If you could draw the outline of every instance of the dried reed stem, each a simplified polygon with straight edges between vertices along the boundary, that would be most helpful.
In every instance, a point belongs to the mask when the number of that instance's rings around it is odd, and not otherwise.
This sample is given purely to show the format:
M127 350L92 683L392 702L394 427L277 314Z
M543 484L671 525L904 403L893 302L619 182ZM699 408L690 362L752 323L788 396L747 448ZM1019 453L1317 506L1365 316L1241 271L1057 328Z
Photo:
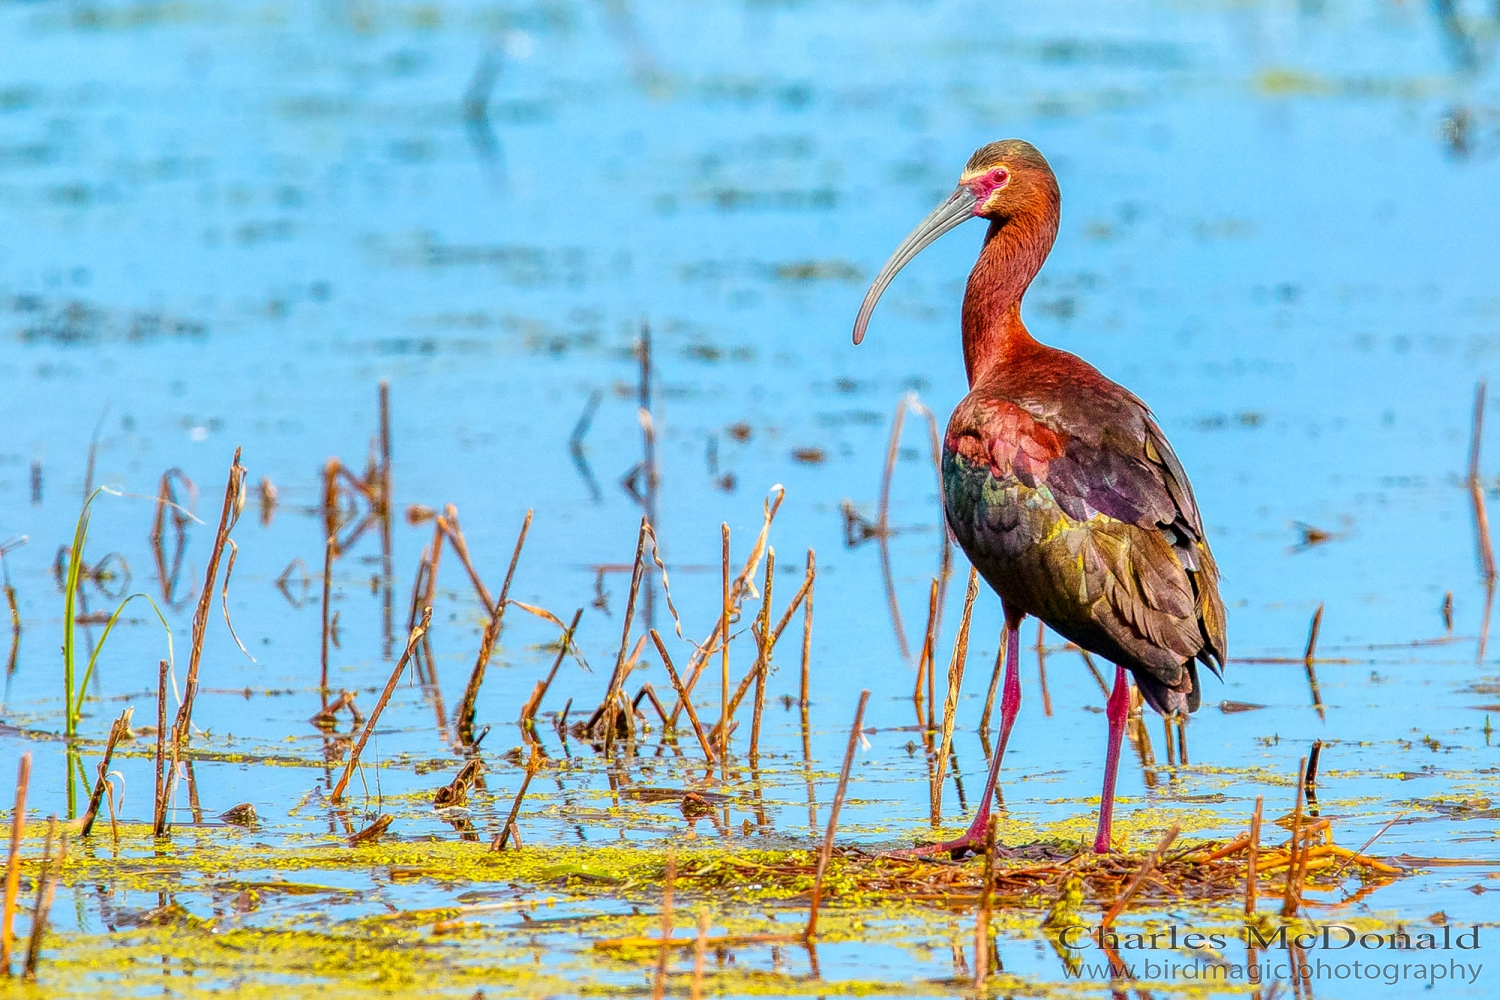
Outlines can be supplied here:
M916 698L917 702L918 724L922 724L922 688L925 679L926 695L926 727L929 731L935 729L935 694L934 667L938 620L940 605L940 586L938 578L933 578L930 589L928 615L923 648L919 660Z
M732 608L737 608L750 588L750 581L765 551L768 535L785 495L785 490L779 483L772 487L764 506L761 530L740 574L735 578L730 588ZM684 670L684 687L689 693L693 691L702 673L707 667L723 636L728 635L726 624L722 617L716 617L713 629L703 643L697 645ZM670 713L669 722L675 725L682 706L680 698Z
M703 992L706 952L710 919L707 910L700 909L697 921L697 932L694 944L694 962L690 995L693 1000L701 1000Z
M174 768L181 749L188 742L192 708L203 651L204 639L220 561L230 533L238 519L244 504L244 482L246 471L240 464L241 449L237 447L229 471L219 523L205 573L205 581L192 622L192 639L188 671L186 676L183 702L178 714L178 724L174 739L173 754Z
M97 777L88 806L85 811L79 836L88 836L90 832L105 793L108 782L107 776L114 751L118 742L130 728L129 724L133 709L127 707L112 725L105 747L103 757L97 769Z
M979 733L987 735L990 731L990 724L994 701L1002 674L1007 640L1003 625L995 662L987 693L985 705L979 720Z
M495 610L495 603L474 566L469 554L465 537L459 524L457 508L452 504L446 504L443 517L438 518L438 523L468 575L477 595L487 611L493 614Z
M983 990L988 974L988 963L990 947L990 936L989 931L995 876L994 863L998 817L991 816L986 828L984 870L981 898L976 923L976 936L974 970L976 990Z
M26 801L28 792L32 760L31 752L23 753L18 763L18 772L6 870L3 906L0 910L0 975L8 977L11 973L11 963L10 958L13 946L13 917L18 903L19 891L20 847L24 832Z
M870 695L869 689L864 689L860 695L836 792L830 808L829 820L817 866L810 907L809 919L803 937L807 942L816 939L818 914L822 895L824 878L832 852L839 814L844 800L855 754L861 740L863 715Z
M1299 857L1305 856L1307 845L1301 844L1303 809L1303 796L1305 787L1307 762L1306 758L1302 758L1299 762L1292 821L1289 865L1284 890L1282 916L1288 918L1294 916L1300 903L1296 874L1299 864Z
M715 755L681 679L676 670L659 634L654 628L649 633L656 647L673 686L679 697L679 704L683 705L693 729L707 760L710 765L715 762Z
M1247 918L1254 916L1257 902L1257 867L1264 796L1257 796L1256 802L1250 825L1247 858L1247 867L1245 901L1245 914Z
M661 945L653 981L652 1000L661 1000L665 995L665 988L671 944L674 929L673 912L673 898L676 870L676 850L669 846L667 856L662 915Z
M1046 657L1046 648L1044 642L1045 624L1038 620L1036 648L1040 690L1043 702L1044 716L1050 718L1053 714L1052 705L1047 680L1045 661Z
M1480 475L1480 463L1484 412L1487 384L1481 379L1476 386L1468 475L1468 484L1474 508L1478 550L1484 582L1491 584L1496 580L1496 566L1491 541L1483 486Z
M461 733L472 733L477 695L483 681L494 643L499 637L508 600L508 595L519 558L533 518L533 511L528 509L516 542L499 597L486 624L475 666L472 670L456 715ZM568 647L565 640L564 651Z
M1321 739L1314 739L1307 761L1306 772L1304 778L1304 785L1308 795L1312 795L1317 783L1317 775L1323 743Z
M61 869L67 854L67 837L65 831L58 840L58 821L54 815L48 819L48 827L39 879L23 973L25 979L34 981L42 942ZM53 846L57 843L57 856L53 858Z
M815 552L809 547L807 554L807 592L804 604L804 623L802 641L800 689L800 705L804 726L806 725L809 702L810 651L813 617L813 596L816 574Z
M721 643L721 711L719 725L719 748L722 779L727 783L727 764L729 740L729 658L731 603L730 564L730 527L725 521L721 526L722 548L722 603L720 627Z
M155 783L153 807L153 837L165 837L167 801L169 795L166 777L166 740L167 736L166 707L166 692L169 667L167 660L160 660L159 665L157 700L157 736L155 752Z
M319 689L325 696L329 689L328 681L330 632L331 572L337 549L337 542L335 537L331 535L326 539L322 583L321 634L320 661L321 668Z
M754 669L755 691L749 753L752 764L758 761L760 731L763 719L766 684L774 638L769 634L775 561L775 552L772 546L767 553L759 626L757 662Z
M573 637L584 609L577 609L562 638L558 654L545 678L537 683L530 697L523 707L519 720L524 732L528 731L533 724L535 715L561 664L573 642Z
M1106 930L1126 907L1150 875L1154 870L1161 856L1174 841L1180 831L1180 826L1174 823L1164 835L1125 889L1106 912L1099 925L1100 932Z
M432 610L429 605L423 612L421 623L410 632L404 651L395 666L379 699L376 703L352 748L344 771L330 794L330 801L335 804L341 800L359 760L360 755L392 694L417 644L430 626Z
M948 685L945 699L940 747L936 762L935 775L931 790L931 821L934 827L940 824L942 792L956 717L957 706L967 657L969 633L973 608L978 592L978 571L971 567L966 590L965 601L953 652L948 670Z
M505 850L507 840L518 839L516 823L521 805L533 776L539 768L540 759L534 747L532 753L527 763L522 781L518 788L500 835L496 838L491 849L495 851Z

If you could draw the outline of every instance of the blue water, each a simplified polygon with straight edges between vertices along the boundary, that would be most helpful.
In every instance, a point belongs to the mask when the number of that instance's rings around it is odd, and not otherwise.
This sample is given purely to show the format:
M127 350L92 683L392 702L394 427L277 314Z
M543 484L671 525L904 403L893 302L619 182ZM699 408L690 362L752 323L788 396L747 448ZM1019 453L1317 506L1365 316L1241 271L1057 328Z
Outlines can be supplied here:
M1473 393L1500 351L1500 293L1493 266L1500 223L1500 28L1489 6L1315 2L1295 4L613 3L536 4L4 4L0 11L0 536L30 539L4 556L24 627L3 721L26 730L61 730L61 596L51 565L78 517L91 438L98 429L94 483L150 497L166 468L181 467L201 489L182 578L197 593L232 449L280 491L269 525L247 508L228 609L255 662L237 650L214 603L195 718L205 747L298 755L309 767L196 766L205 813L249 799L281 837L329 829L327 811L289 810L326 777L317 730L321 466L330 455L362 470L376 426L376 383L390 379L396 505L456 503L477 567L496 590L523 515L536 510L512 596L566 616L584 606L580 640L595 673L565 664L543 710L597 703L616 654L627 577L606 575L608 614L593 606L597 565L629 563L642 507L618 482L641 458L635 342L650 323L660 478L656 523L687 636L702 640L717 614L720 522L743 561L772 483L788 491L774 528L780 603L795 589L807 547L819 555L811 708L820 803L828 800L858 689L872 690L869 739L841 827L848 841L909 840L927 830L926 763L908 751L913 669L889 620L876 545L844 548L840 500L873 517L892 410L914 388L942 421L964 392L957 314L981 225L949 235L901 274L858 350L848 332L865 284L904 233L949 190L972 148L1005 135L1027 137L1051 159L1063 189L1062 232L1025 311L1036 337L1084 356L1151 404L1192 478L1222 570L1232 658L1300 657L1314 608L1326 607L1318 668L1326 720L1313 710L1302 664L1231 663L1189 731L1192 764L1150 790L1127 754L1122 811L1187 808L1178 797L1223 792L1236 831L1259 793L1283 813L1298 758L1320 737L1342 843L1358 844L1403 809L1380 851L1484 859L1489 868L1436 869L1355 905L1396 918L1485 919L1488 895L1466 892L1500 864L1494 817L1448 819L1431 801L1489 796L1497 763L1481 706L1496 703L1495 645L1476 663L1484 596L1465 481ZM1091 815L1105 739L1098 687L1054 636L1047 718L1028 658L1024 694L1005 797L1011 816L1041 822ZM432 790L458 766L434 711L452 713L473 660L483 613L456 562L445 557L433 630L438 686L401 685L372 745L384 794ZM476 824L494 834L519 772L499 755L520 742L510 721L550 659L555 629L514 611L478 704L493 795L475 804ZM892 566L908 644L917 647L940 539L924 429L909 423L892 499ZM368 534L335 568L333 686L357 688L367 710L389 671L381 620L379 540ZM163 634L140 602L106 648L82 730L97 739L124 704L149 725ZM796 637L770 682L768 809L775 837L809 837L798 720L775 700L797 690ZM123 555L135 589L160 596L148 546L151 500L101 495L85 556ZM1000 628L997 601L981 597L955 747L970 796L983 777L976 720ZM601 759L585 757L522 815L528 842L574 839L571 805L606 803ZM37 757L34 815L65 811L63 743L0 732L0 775L27 749ZM850 944L847 971L901 982L947 974L947 953L869 956ZM396 521L392 551L398 629L429 528ZM150 759L126 756L127 816L149 816ZM313 575L307 604L294 608L273 585L295 557ZM567 441L594 392L602 397L584 441L590 485ZM410 837L452 829L413 806L392 833ZM941 667L963 597L961 556L945 608ZM657 838L684 825L669 808L627 835ZM192 604L169 613L181 676ZM88 900L56 908L63 928L93 926ZM709 673L700 705L716 716L717 672ZM1051 983L1061 970L1040 960L1026 974ZM737 677L753 655L744 640L731 651ZM1333 534L1305 549L1300 522ZM1268 706L1226 715L1224 699ZM1328 981L1320 997L1366 989ZM636 675L667 691L660 666ZM653 624L671 625L657 590Z

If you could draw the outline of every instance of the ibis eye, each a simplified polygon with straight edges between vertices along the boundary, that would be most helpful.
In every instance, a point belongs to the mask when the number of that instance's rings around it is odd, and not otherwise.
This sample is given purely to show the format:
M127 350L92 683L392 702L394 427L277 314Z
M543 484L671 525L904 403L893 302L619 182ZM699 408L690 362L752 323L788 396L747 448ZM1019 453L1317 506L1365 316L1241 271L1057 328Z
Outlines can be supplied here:
M1009 180L1009 172L1004 168L998 168L991 172L991 181L995 188L1001 187Z

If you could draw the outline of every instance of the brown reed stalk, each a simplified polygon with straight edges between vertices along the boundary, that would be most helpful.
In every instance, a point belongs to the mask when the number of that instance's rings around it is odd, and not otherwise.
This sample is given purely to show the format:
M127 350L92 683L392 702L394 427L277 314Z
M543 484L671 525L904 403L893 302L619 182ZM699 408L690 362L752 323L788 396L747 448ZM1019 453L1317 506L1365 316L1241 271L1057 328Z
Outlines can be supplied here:
M1048 687L1045 662L1046 658L1046 648L1044 643L1045 625L1038 620L1036 647L1040 690L1043 702L1044 716L1050 718L1053 714L1052 704Z
M1397 814L1387 822L1359 848L1336 869L1331 873L1330 880L1337 880L1344 870L1358 858L1364 855L1366 851L1398 821L1405 815L1405 811Z
M785 489L777 483L771 490L763 505L763 519L761 529L741 571L730 586L732 610L738 608L751 588L750 581L765 551L770 530L785 496ZM697 645L684 670L684 687L687 692L692 692L714 653L718 651L721 638L728 634L725 621L721 617L716 617L713 629L703 643ZM669 716L670 723L675 724L682 708L682 702L679 698Z
M97 779L92 791L89 803L84 814L79 836L88 836L90 832L103 798L108 781L107 776L112 756L118 742L130 728L129 724L133 709L127 707L112 725L105 747L103 757L97 769Z
M810 547L807 552L806 595L804 603L804 618L802 642L800 686L800 706L804 727L806 726L809 700L810 649L813 618L813 593L816 575L815 552Z
M662 915L661 945L653 981L652 1000L664 1000L665 988L671 944L674 930L673 909L673 899L676 871L676 849L669 846L667 854Z
M699 909L697 923L697 932L694 944L694 962L690 994L691 1000L701 1000L703 993L705 965L710 918L706 909Z
M354 743L344 770L329 797L331 802L336 804L340 801L358 763L360 755L407 665L418 643L430 626L432 611L430 606L424 609L421 623L410 632L405 648L390 676L384 689Z
M813 572L810 567L798 589L794 592L792 600L782 614L776 625L771 631L769 644L773 649L796 612L805 601L812 586Z
M518 840L516 823L521 805L530 783L540 764L540 758L534 746L527 763L521 784L518 788L501 833L497 836L490 850L497 851L504 850L508 840Z
M3 902L0 906L0 976L9 977L11 973L11 963L10 958L13 946L13 918L19 899L20 848L24 832L26 799L28 793L32 759L31 752L23 753L18 763L18 772L6 870Z
M1307 762L1304 783L1307 792L1310 797L1316 787L1318 770L1323 743L1322 739L1315 739L1311 747Z
M508 602L508 595L520 555L533 518L533 510L529 509L521 527L503 583L499 597L492 610L484 630L479 653L465 689L456 717L461 734L472 733L478 692L484 678L494 643L498 640ZM565 641L564 650L568 647Z
M941 816L942 791L952 740L960 691L966 664L969 634L973 608L978 592L978 571L971 566L966 592L964 606L947 675L948 686L945 699L940 747L936 762L935 776L931 789L931 822L934 827L939 825Z
M166 743L167 739L166 694L169 666L167 660L160 660L157 699L157 736L155 754L155 785L153 805L153 836L159 838L166 835L166 816L169 792L166 771Z
M347 837L346 842L348 846L354 847L379 841L395 819L391 814L381 814L365 827Z
M1002 674L1007 647L1006 628L1002 626L996 658L986 697L985 705L980 717L978 729L981 734L987 735L990 731L990 724L994 701Z
M205 634L220 562L230 534L244 507L244 483L246 470L240 463L241 449L237 447L229 472L220 519L206 569L204 586L192 622L192 638L188 671L186 676L182 703L179 708L173 730L170 772L175 775L178 761L190 738L191 717L198 686L198 675L201 663ZM164 825L158 836L166 834Z
M1106 912L1097 927L1101 933L1108 929L1128 904L1154 870L1161 856L1173 842L1180 832L1180 826L1174 823L1163 836L1131 881Z
M1308 846L1302 843L1303 796L1305 787L1307 759L1302 757L1299 762L1291 829L1292 835L1289 847L1290 855L1283 896L1282 916L1288 918L1294 916L1300 903L1296 874L1299 866L1299 860L1306 852Z
M846 792L855 753L861 739L863 715L870 695L869 689L864 689L859 698L848 745L834 799L831 805L829 819L816 870L808 921L803 937L807 942L816 939L818 916L826 870L831 857L838 819Z
M752 763L758 762L759 754L759 740L764 710L766 684L774 638L769 634L775 561L774 547L770 547L767 554L758 635L758 655L754 670L755 690L749 754Z
M328 680L330 634L331 574L337 548L337 539L331 535L326 539L322 583L321 634L320 658L321 666L319 690L325 696L329 689Z
M643 515L638 534L638 540L627 601L623 618L621 639L615 666L610 679L605 699L595 717L597 724L604 727L604 741L607 749L612 747L617 729L623 688L628 670L627 661L631 659L629 640L645 565L645 545L649 523ZM634 728L632 713L627 712L627 725L632 733ZM599 735L595 728L595 738Z
M940 584L938 579L934 578L931 583L929 598L929 608L924 643L918 666L918 706L919 724L921 723L922 705L920 690L925 678L926 694L926 728L930 731L935 729L935 692L934 667L938 621L940 609Z
M632 707L638 711L642 700L647 700L657 713L660 720L665 728L667 724L667 713L665 708L661 703L650 682L644 682L632 702ZM644 644L645 636L640 638L640 643ZM644 712L640 713L644 719Z
M685 707L690 723L710 766L715 762L715 755L681 679L676 670L660 636L654 628L649 633L661 657L672 684L680 699L679 703Z
M67 836L65 831L58 839L58 822L56 816L49 817L41 871L39 878L23 972L24 979L35 982L41 946L61 869L66 859L67 851ZM57 856L53 856L54 843L57 845Z
M1254 916L1257 902L1257 868L1264 796L1257 796L1256 802L1250 825L1247 855L1247 868L1245 902L1245 914L1247 918Z
M1487 585L1493 584L1496 578L1496 565L1492 547L1483 486L1480 474L1480 465L1484 412L1487 384L1485 380L1480 380L1476 387L1468 471L1468 484L1473 504L1477 535L1477 544L1483 577Z
M529 730L533 725L535 715L573 641L574 635L583 611L580 607L577 609L562 638L558 654L546 677L537 683L530 697L523 707L519 720L524 732Z
M995 877L994 863L998 817L991 816L986 828L984 870L981 897L976 924L976 937L974 969L976 990L983 990L988 974L988 966L990 938L989 932Z
M455 553L463 566L480 600L487 612L494 613L495 603L477 570L474 566L467 547L466 538L459 523L456 505L446 504L444 514L438 521Z
M721 777L727 784L727 763L729 743L729 657L731 606L730 559L730 528L726 521L721 526L722 550L722 598L720 630L721 641L721 713L718 725Z

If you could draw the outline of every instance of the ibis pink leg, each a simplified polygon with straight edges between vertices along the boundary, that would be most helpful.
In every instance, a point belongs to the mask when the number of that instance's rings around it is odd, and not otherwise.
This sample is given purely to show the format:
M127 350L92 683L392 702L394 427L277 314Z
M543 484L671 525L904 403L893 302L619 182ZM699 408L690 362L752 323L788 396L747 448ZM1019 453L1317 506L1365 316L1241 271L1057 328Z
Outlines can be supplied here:
M1108 743L1106 753L1105 774L1098 828L1094 849L1097 854L1109 853L1111 841L1111 824L1119 759L1129 703L1129 684L1125 670L1117 665L1113 687L1106 706L1106 714L1108 722Z
M1008 618L1005 632L1006 656L1002 688L1000 734L976 815L966 833L956 840L944 843L924 845L902 855L925 856L944 854L960 857L967 853L979 853L983 851L1000 769L1010 734L1019 711L1021 696L1019 677L1019 619L1012 623Z

